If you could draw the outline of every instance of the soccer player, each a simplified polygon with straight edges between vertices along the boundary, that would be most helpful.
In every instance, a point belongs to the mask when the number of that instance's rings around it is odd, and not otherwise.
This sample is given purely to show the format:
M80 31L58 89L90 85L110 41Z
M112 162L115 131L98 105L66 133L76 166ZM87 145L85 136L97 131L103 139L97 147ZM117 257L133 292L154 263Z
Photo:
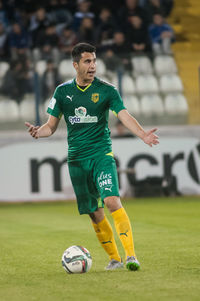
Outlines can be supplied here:
M123 263L119 254L114 237L112 228L104 213L104 204L106 205L114 220L115 227L125 252L126 258L126 266L128 270L138 270L140 265L135 253L132 231L131 225L127 214L120 200L117 173L115 161L113 155L108 123L109 109L113 111L123 124L134 134L141 138L144 142L150 146L158 144L158 136L154 134L156 128L146 131L142 128L135 118L130 115L124 106L121 98L117 90L114 86L95 77L96 67L96 50L94 46L86 43L79 43L73 47L72 53L73 65L76 71L76 78L59 85L56 89L48 107L47 112L50 114L47 122L40 127L32 125L28 122L25 123L31 136L36 139L51 136L56 130L62 115L63 115L67 125L68 137L68 164L70 176L77 200L79 213L89 215L91 219L93 227L99 241L109 257L109 263L105 269L112 270L123 267Z

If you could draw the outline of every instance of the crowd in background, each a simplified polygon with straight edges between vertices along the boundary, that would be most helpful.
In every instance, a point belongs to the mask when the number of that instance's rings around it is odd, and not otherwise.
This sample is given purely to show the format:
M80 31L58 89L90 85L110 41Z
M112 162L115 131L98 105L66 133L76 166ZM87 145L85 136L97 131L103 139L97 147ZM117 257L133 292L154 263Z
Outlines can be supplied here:
M94 44L97 49L97 55L103 58L107 68L113 71L118 64L122 64L124 70L131 71L132 66L130 60L132 56L144 54L150 57L159 53L171 54L171 44L175 39L173 31L171 27L165 20L170 14L173 7L173 0L76 0L42 0L38 1L30 0L0 0L0 61L6 61L10 63L10 67L2 81L0 89L0 93L8 95L19 102L25 92L32 91L33 80L33 74L31 67L39 60L45 59L48 62L46 70L42 78L43 91L47 91L49 83L58 84L60 80L57 68L60 61L70 57L71 50L77 42L86 42ZM48 95L43 95L44 100Z

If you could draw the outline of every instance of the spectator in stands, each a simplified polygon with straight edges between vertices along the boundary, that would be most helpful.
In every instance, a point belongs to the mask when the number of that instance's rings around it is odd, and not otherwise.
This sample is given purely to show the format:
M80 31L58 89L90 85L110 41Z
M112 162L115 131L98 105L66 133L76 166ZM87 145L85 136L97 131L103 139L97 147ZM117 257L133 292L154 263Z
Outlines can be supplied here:
M52 22L59 25L64 24L65 24L65 26L69 25L72 21L72 15L70 11L62 4L62 6L59 0L51 0L49 4L49 13L48 15L51 21Z
M53 95L53 92L58 85L59 85L61 81L59 77L58 70L53 61L52 60L48 60L46 69L41 79L41 88L42 100L44 101L46 100Z
M35 42L37 37L40 33L45 31L46 27L50 25L50 19L47 13L46 12L45 8L41 7L36 10L35 14L33 14L30 20L30 26L29 31L30 29L32 39L32 43L33 47L35 46Z
M23 56L28 56L30 55L29 51L30 43L30 37L27 31L23 28L18 23L14 23L12 26L12 29L9 35L9 43L11 54L11 58L14 60L19 58Z
M165 17L169 16L170 13L172 9L173 5L173 0L147 0L143 2L143 7L145 8L148 13L149 18L149 22L152 23L153 21L153 15L159 10L162 14Z
M173 8L174 2L174 0L160 0L161 3L163 8L163 13L164 17L168 17L170 14Z
M131 49L134 55L147 53L145 54L150 54L151 50L151 44L147 28L145 27L141 18L137 15L133 15L129 17L129 24L127 27L127 37L131 45Z
M17 0L13 1L6 1L6 6L8 13L9 16L12 24L14 22L18 23L24 28L28 30L29 30L31 16L35 13L37 6L36 1L32 0Z
M8 60L9 56L9 52L8 37L7 32L6 32L4 27L2 23L0 23L0 61L4 60Z
M6 9L5 8L2 0L0 0L0 23L3 24L4 28L8 27L9 23L9 22Z
M137 15L142 19L144 26L148 26L148 15L145 9L139 6L138 4L138 0L126 0L126 5L121 8L118 13L119 23L125 33L127 25L129 22L129 17L135 14Z
M117 1L111 0L92 0L92 4L91 9L97 17L100 13L102 9L106 7L115 15L116 15L117 11L118 13L120 9L123 5L124 7L124 0L115 0Z
M121 63L118 57L116 56L111 48L108 48L103 54L103 59L106 66L107 72L111 71L111 73L114 72L119 68L121 68Z
M23 28L27 29L28 32L30 37L30 42L31 40L31 33L29 32L30 18L31 12L30 14L28 13L22 8L21 10L16 10L14 18L15 22L20 24Z
M160 12L156 12L153 17L153 23L149 28L149 32L152 44L152 46L153 50L156 55L161 54L168 54L168 55L172 54L171 45L172 42L174 42L174 33L172 27L167 23L163 17Z
M71 51L73 47L78 41L76 33L74 32L70 26L66 26L62 31L59 37L59 48L61 53L60 54L60 59L69 58L71 57Z
M95 19L95 17L94 13L90 11L91 3L91 1L87 0L77 0L77 10L75 14L74 13L73 24L73 28L77 33L79 30L79 28L81 24L82 19L84 18L88 18Z
M130 54L130 48L128 43L123 32L118 31L114 33L113 41L113 45L106 51L105 56L105 63L108 69L112 71L114 71L120 68L125 71L131 71L132 69Z
M38 6L38 2L37 4L38 1L32 0L16 0L12 1L13 0L9 1L5 1L7 2L7 9L12 9L13 6L15 11L15 12L19 10L24 10L26 14L33 14L36 10ZM42 0L40 0L40 4L39 5L42 5Z
M75 11L76 9L76 4L74 0L59 0L59 4L61 9L66 9L71 12L72 15Z
M30 66L28 58L24 61L18 60L11 61L10 66L10 67L5 74L0 92L5 95L12 99L16 100L19 103L25 94L25 93L29 93L33 91L33 75L31 71L30 73Z
M74 14L76 7L76 1L72 0L52 0L50 1L46 1L45 5L47 12L50 12L59 8L61 10L70 12L70 14Z
M81 24L79 28L79 32L77 34L78 40L79 42L83 42L90 43L90 44L94 43L95 37L94 26L93 19L92 19L88 17L84 17L81 21Z
M111 12L108 8L105 7L101 9L99 16L98 24L96 28L95 35L95 40L98 50L101 51L105 50L107 46L112 44L112 40L114 32L117 27L114 17Z
M55 62L53 63L58 64L60 59L58 45L59 40L56 32L56 28L54 23L52 23L47 26L44 31L39 32L39 33L36 39L33 51L33 57L35 62L42 59L46 60L51 59Z

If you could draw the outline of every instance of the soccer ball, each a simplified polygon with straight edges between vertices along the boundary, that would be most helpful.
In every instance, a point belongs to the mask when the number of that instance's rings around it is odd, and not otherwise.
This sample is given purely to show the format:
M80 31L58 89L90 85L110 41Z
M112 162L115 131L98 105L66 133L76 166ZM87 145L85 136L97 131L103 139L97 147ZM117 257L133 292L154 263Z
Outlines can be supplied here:
M62 265L66 272L69 273L75 273L73 274L80 273L84 273L89 271L92 265L92 258L88 250L85 247L75 245L70 247L65 250L62 256Z

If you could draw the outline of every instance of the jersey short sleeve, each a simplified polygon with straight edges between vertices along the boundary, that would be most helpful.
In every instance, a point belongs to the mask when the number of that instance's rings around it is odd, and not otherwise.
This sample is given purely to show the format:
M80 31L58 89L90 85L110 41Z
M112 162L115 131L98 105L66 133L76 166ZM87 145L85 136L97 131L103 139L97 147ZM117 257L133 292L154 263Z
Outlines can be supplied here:
M52 98L51 99L49 105L47 109L47 113L49 113L51 115L60 119L62 117L61 104L60 105L61 100L59 99L61 99L61 95L59 94L61 94L59 90L59 87L57 87Z
M112 86L109 92L109 101L110 111L111 109L116 116L121 110L126 109L123 103L123 101L119 93L116 88Z

